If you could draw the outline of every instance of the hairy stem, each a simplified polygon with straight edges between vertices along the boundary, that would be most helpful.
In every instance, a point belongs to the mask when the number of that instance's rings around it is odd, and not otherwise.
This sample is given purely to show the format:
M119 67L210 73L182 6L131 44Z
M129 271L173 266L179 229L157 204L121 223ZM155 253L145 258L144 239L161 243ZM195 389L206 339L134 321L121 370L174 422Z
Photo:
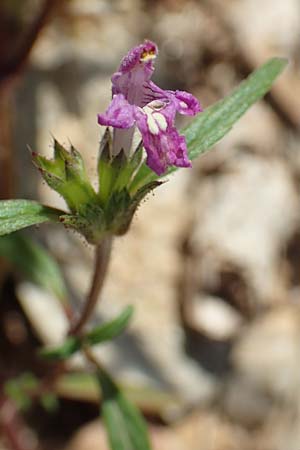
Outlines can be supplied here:
M76 335L80 334L88 320L89 320L94 310L96 305L104 283L110 259L112 244L112 239L113 238L109 237L104 239L100 245L96 247L95 254L94 272L90 290L88 294L87 298L80 316L76 322L72 324L70 329L69 334Z

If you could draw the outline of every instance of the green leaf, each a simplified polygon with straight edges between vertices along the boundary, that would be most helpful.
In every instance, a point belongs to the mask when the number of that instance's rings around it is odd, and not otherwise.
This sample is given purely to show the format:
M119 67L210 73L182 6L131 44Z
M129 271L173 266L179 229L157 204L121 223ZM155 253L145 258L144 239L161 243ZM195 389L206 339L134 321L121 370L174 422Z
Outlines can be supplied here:
M54 384L54 392L60 397L62 397L77 401L90 402L96 403L99 399L99 392L98 384L96 378L93 373L81 372L67 372L69 373L64 373L58 376Z
M190 159L193 160L203 153L208 150L230 131L233 126L238 120L253 104L264 96L270 89L273 83L283 70L287 64L287 60L282 58L272 58L254 72L245 80L228 96L208 108L194 119L191 124L182 130L183 134L185 135ZM131 186L130 192L134 192L143 184L158 178L156 174L144 164L143 164L135 177ZM177 167L170 167L168 174L178 169Z
M41 380L36 377L32 372L25 372L16 378L12 378L4 383L4 392L10 399L14 401L18 408L24 412L28 411L33 402L32 400L37 398L45 410L50 413L55 411L58 406L58 398L55 393L45 390L45 385L43 386Z
M138 409L132 404L128 400L107 373L102 370L98 372L98 378L102 392L102 414L106 427L110 444L112 450L150 450L150 444L146 425Z
M174 391L169 392L149 385L138 385L125 383L122 388L129 400L151 414L157 416L163 417L171 410L180 410L185 407ZM58 396L70 399L74 401L79 401L97 403L99 400L99 386L96 378L94 374L85 372L69 372L58 376L54 384L54 391Z
M221 101L208 108L204 113L199 115L184 131L189 151L189 156L192 160L212 146L228 133L233 126L238 120L252 105L266 94L270 89L274 81L283 70L287 64L287 60L280 58L273 58L266 63L253 73L230 95Z
M8 397L12 399L21 410L25 411L29 409L32 405L31 392L35 390L38 386L38 380L34 374L30 372L26 372L17 378L13 378L4 383L4 392Z
M51 360L63 360L67 359L81 348L82 344L80 338L75 336L69 336L64 342L61 346L57 347L43 348L38 351L39 356L46 359Z
M12 264L30 281L42 287L51 292L64 303L67 297L67 291L62 274L58 265L56 262L43 246L32 240L29 236L18 233L15 233L0 237L0 255L10 262Z
M36 224L47 222L58 222L60 215L64 213L63 211L45 206L37 202L28 200L5 200L0 202L0 236L11 233L20 229Z
M129 306L116 318L111 321L100 325L96 327L91 331L85 335L81 336L70 336L58 347L47 347L39 350L39 356L49 360L63 360L67 359L82 348L82 346L92 346L112 339L118 336L126 327L133 313L133 307Z
M50 392L43 394L40 398L40 402L45 411L49 413L54 413L58 410L59 406L59 402L58 397L54 394Z
M84 337L84 341L89 345L95 345L105 341L110 340L120 335L127 326L132 316L134 310L133 306L128 306L118 317L111 321L96 327L91 331Z

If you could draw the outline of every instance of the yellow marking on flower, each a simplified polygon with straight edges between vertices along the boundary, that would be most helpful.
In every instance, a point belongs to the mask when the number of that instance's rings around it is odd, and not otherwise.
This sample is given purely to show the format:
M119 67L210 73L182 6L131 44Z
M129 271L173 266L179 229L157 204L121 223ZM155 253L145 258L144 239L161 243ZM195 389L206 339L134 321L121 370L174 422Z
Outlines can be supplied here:
M141 55L140 57L140 61L142 62L146 62L148 61L156 58L156 51L154 47L152 49L148 50L144 50Z

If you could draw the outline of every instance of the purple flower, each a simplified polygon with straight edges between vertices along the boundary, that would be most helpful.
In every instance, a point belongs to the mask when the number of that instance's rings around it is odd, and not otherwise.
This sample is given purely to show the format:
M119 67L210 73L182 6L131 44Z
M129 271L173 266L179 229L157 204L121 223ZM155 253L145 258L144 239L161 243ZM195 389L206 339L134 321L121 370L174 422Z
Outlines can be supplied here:
M158 175L163 174L171 164L180 167L192 167L188 158L186 144L184 136L180 135L174 125L176 112L192 116L200 112L201 108L197 99L189 93L182 91L163 90L154 84L150 79L154 70L154 61L158 52L157 47L152 41L145 41L144 43L134 48L123 58L119 70L112 77L112 91L113 97L110 105L105 113L98 115L98 124L114 127L113 153L117 154L123 149L127 155L130 151L135 127L137 126L142 136L143 144L147 154L147 165Z

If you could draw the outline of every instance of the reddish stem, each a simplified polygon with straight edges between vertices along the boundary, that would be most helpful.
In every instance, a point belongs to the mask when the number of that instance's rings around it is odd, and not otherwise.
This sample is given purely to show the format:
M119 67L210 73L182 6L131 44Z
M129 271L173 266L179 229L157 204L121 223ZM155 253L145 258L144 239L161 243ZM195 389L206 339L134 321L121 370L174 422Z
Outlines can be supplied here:
M104 283L110 259L112 244L112 237L107 237L109 238L104 239L100 245L96 247L95 251L95 255L94 272L92 281L89 293L86 300L84 307L78 320L71 327L69 333L73 335L80 334L85 325L90 318L94 310L96 305Z

